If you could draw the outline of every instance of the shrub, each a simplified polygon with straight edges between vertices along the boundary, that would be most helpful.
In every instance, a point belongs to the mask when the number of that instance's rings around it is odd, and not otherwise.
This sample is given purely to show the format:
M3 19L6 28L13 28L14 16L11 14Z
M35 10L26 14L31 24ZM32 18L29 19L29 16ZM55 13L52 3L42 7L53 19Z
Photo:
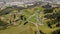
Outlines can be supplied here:
M60 29L57 30L52 32L51 34L60 34Z

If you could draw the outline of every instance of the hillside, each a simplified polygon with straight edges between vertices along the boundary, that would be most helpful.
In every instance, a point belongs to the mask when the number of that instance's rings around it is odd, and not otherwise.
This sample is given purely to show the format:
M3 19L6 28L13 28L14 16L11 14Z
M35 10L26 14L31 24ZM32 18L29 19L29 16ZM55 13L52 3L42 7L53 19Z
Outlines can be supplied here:
M35 4L31 6L24 7L13 5L15 6L10 6L6 7L6 5L4 8L0 8L0 34L59 34L60 32L60 7L53 7L47 3L47 5L42 5L42 7L39 3L39 5L35 5Z

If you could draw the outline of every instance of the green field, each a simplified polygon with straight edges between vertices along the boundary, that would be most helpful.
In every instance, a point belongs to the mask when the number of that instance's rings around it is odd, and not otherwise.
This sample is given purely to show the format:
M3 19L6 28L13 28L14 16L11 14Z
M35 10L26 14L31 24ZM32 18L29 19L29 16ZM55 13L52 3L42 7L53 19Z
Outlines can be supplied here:
M21 11L23 16L24 14L24 18L25 16L28 20L32 21L30 22L29 22L25 25L23 25L25 21L23 20L18 20L20 21L16 22L16 25L11 25L9 26L5 29L0 29L0 34L35 34L36 28L37 27L33 24L31 22L36 23L38 23L36 19L36 17L37 15L34 16L29 19L28 18L32 15L38 11L40 12L42 12L38 15L42 17L46 14L43 14L43 12L44 8L40 7L36 7L32 8L20 10L20 13ZM45 25L40 25L42 26L38 25L38 29L45 33L46 34L51 34L51 32L56 31L54 30L60 29L59 27L51 28L48 27L46 22L43 20L42 21L44 22L41 22ZM2 20L6 22L9 21L7 19L11 17L12 20L14 20L18 18L18 16L20 15L16 14L16 18L14 19L9 15L15 13L19 13L17 8L15 9L11 8L13 9L10 14L5 15L3 15L1 16L5 18L5 20ZM7 10L6 8L4 11ZM8 8L8 10L9 10L9 9Z

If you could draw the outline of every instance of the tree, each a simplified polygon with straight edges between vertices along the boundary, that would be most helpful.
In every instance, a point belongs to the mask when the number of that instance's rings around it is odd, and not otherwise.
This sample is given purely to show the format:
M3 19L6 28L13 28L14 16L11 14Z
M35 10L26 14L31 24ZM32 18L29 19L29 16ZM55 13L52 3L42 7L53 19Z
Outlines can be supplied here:
M60 26L60 9L58 7L57 9L55 8L53 9L47 9L46 12L47 13L43 12L45 13L43 14L47 14L43 17L48 19L46 20L50 19L51 20L47 22L47 24L50 28L52 26L50 25L56 24L57 28L58 27ZM47 11L49 10L49 12ZM53 12L50 12L51 11Z
M51 34L60 34L60 29L57 30L52 32Z

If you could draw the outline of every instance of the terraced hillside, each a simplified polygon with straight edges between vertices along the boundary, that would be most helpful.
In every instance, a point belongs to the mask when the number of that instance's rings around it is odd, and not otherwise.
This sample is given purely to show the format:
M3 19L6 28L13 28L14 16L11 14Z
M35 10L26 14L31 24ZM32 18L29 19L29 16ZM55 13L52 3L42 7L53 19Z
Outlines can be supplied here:
M24 8L24 7L11 6L11 7L7 7L1 10L0 10L0 34L53 34L55 33L58 34L58 32L60 32L60 31L58 31L60 29L60 12L59 12L60 9L59 7L52 8L51 6L49 7L49 6L48 7L45 7L45 6L36 6L32 8ZM57 31L56 30L57 30ZM55 32L56 31L56 32Z

